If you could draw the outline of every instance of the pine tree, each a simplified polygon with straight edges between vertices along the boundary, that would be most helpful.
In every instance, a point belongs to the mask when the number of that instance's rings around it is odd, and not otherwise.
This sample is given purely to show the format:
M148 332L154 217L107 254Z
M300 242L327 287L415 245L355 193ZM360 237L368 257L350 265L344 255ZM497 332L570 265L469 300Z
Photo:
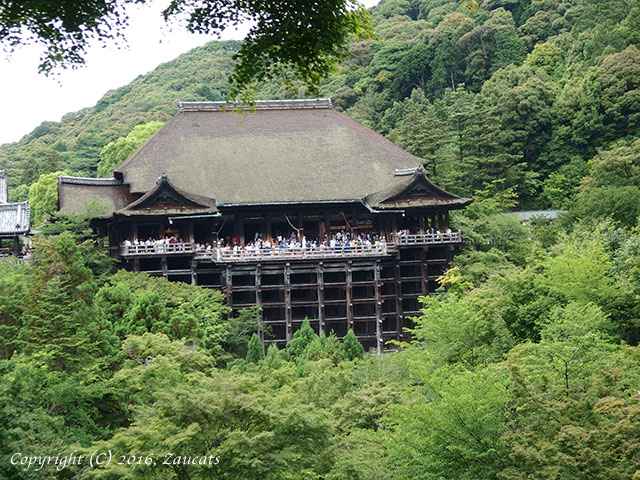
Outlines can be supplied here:
M327 338L323 330L306 348L304 357L309 360L317 360L322 359L327 357Z
M266 362L270 368L278 368L281 364L281 356L280 351L276 344L273 343L268 346L266 357Z
M350 329L347 334L344 338L342 343L339 348L339 352L341 360L346 360L348 361L364 357L364 348L357 339L355 333Z
M264 350L264 346L256 332L254 333L249 341L248 346L246 357L247 362L253 363L257 363L265 358Z
M310 324L308 318L305 318L300 329L295 332L291 341L286 345L286 351L290 360L297 360L305 351L308 346L317 336Z

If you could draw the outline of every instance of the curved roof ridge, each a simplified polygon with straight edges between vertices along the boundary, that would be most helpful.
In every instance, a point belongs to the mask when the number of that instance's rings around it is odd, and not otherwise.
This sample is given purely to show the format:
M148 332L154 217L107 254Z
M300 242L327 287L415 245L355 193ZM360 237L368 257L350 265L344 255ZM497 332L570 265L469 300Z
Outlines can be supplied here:
M287 99L265 100L257 100L252 104L248 104L241 102L211 101L179 101L178 106L181 113L187 111L191 112L196 111L226 111L235 109L250 110L283 109L327 108L331 108L332 104L330 98L313 98L309 99Z

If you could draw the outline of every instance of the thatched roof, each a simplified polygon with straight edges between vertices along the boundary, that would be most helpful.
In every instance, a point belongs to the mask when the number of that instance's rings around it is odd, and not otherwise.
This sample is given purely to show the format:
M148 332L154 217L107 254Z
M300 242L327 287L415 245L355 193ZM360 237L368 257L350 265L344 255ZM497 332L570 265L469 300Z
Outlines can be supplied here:
M419 166L421 160L403 150L369 128L330 108L315 108L259 109L253 113L242 114L220 111L212 101L207 110L187 110L173 117L118 169L133 192L147 192L164 172L178 188L197 194L216 198L219 203L254 203L299 202L358 199L381 189L393 178L395 169Z
M156 181L162 175L166 175L174 187L183 194L216 200L217 207L222 209L237 205L303 204L341 202L366 203L377 208L428 207L459 208L469 202L443 191L428 181L428 195L417 195L415 191L408 205L404 205L397 195L408 185L407 172L415 172L422 160L396 146L381 135L350 118L333 110L329 99L275 100L258 102L253 112L245 110L239 113L222 102L180 102L180 111L113 172L113 179L96 179L94 184L83 178L77 184L69 177L60 177L60 206L62 211L81 211L79 206L95 194L112 212L120 210L124 214L123 207L153 189ZM114 190L129 187L126 202ZM73 192L73 187L80 184L93 192Z
M93 206L97 211L98 215L110 216L116 210L123 208L136 198L129 193L129 187L121 181L114 178L95 178L81 177L59 176L58 181L59 203L59 211L66 214L86 213L88 207Z

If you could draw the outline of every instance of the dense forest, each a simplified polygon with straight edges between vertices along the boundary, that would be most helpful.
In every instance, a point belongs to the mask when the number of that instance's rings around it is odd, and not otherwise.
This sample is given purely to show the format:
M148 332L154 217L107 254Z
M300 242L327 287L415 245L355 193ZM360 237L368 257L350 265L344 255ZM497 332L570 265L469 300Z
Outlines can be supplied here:
M466 240L451 269L441 277L442 294L423 299L423 314L415 319L411 339L394 354L367 355L354 337L318 336L306 323L284 349L263 348L257 336L259 305L230 318L222 293L118 270L80 217L66 217L42 227L31 263L0 262L0 478L13 479L249 479L410 480L640 479L640 167L640 7L617 0L487 0L471 11L465 3L443 0L384 0L372 10L377 38L351 43L350 56L322 86L322 93L331 96L335 106L425 160L432 179L454 192L474 197L474 203L451 218ZM214 42L188 53L121 88L107 93L95 107L66 115L60 123L46 122L17 143L0 146L0 168L8 169L13 199L30 198L37 220L54 212L56 171L87 175L107 174L175 112L177 100L221 100L228 91L227 77L238 42ZM536 218L524 225L510 210L535 207L564 210L555 222ZM112 451L113 462L94 467L54 457ZM289 82L262 84L257 97L298 97ZM20 464L22 457L54 455L50 464Z

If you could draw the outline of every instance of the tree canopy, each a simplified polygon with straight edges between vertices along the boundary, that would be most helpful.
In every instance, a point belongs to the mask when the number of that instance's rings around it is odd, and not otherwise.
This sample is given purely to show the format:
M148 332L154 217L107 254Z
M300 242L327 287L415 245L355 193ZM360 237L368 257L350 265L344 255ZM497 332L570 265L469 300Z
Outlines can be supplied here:
M334 64L347 54L346 43L349 36L363 38L371 35L371 24L367 11L355 0L344 0L273 2L229 0L222 1L204 0L172 0L162 14L165 20L185 23L189 32L219 34L226 28L244 22L252 22L252 26L236 57L237 63L231 78L235 93L239 93L259 79L269 79L286 72L291 72L310 88L317 88L319 81L330 73ZM105 44L124 39L123 32L128 23L126 8L133 4L146 4L148 0L91 1L61 0L53 3L34 0L8 0L3 2L0 12L0 42L11 52L26 43L35 43L43 48L39 70L47 73L58 67L73 67L83 64L87 49L92 40Z

